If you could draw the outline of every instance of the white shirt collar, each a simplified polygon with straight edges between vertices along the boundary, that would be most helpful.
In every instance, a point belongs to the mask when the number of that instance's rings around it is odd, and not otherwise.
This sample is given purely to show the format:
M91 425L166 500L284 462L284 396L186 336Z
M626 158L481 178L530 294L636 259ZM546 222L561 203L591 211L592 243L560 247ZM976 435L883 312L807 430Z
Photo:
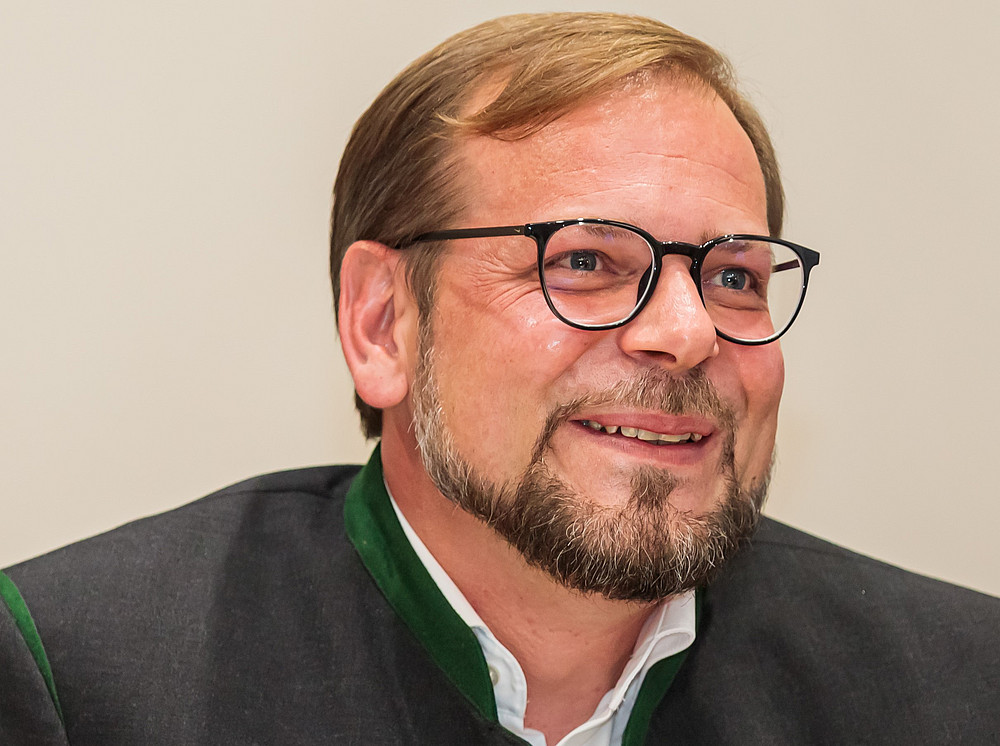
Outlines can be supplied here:
M648 619L641 630L632 654L615 687L605 694L591 718L566 735L556 746L619 746L643 679L652 665L689 647L695 639L695 593L691 591L665 601ZM390 501L405 535L431 577L456 612L475 634L483 651L493 684L499 719L503 726L535 746L546 746L544 735L539 731L524 728L524 718L527 702L527 685L521 666L510 652L499 642L409 524L386 486Z

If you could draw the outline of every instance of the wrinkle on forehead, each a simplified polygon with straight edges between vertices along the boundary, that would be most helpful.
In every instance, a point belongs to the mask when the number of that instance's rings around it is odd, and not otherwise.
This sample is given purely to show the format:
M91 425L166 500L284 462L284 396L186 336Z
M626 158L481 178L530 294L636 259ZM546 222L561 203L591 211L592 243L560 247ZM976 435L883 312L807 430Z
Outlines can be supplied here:
M620 155L623 162L635 156L664 161L663 171L666 184L638 179L631 181L629 186L656 188L665 186L677 188L672 182L682 181L681 177L703 168L721 175L731 182L735 199L731 201L713 200L731 207L737 207L737 201L757 201L757 197L763 197L763 175L752 183L741 177L736 170L706 161L695 161L685 155L638 151ZM596 168L582 167L549 172L548 177L553 183L559 180L573 180L600 179L600 174ZM591 181L592 186L577 192L581 195L591 195L612 194L624 188L621 184L600 187Z
M722 138L716 129L714 138L706 133L701 139L705 140L704 147L689 153L653 151L648 149L614 150L623 143L601 138L601 131L596 126L590 148L594 154L603 151L613 156L617 163L618 176L633 176L632 185L663 186L696 174L700 169L723 177L745 197L765 197L763 175L749 139L745 139L745 148L716 148L711 140ZM573 133L560 133L561 137L550 140L541 151L542 155L535 158L536 178L542 174L548 179L571 179L575 177L601 179L602 173L595 167L573 164L583 158L578 141L574 141ZM644 181L642 176L655 175L662 177L662 184ZM668 134L664 139L666 145L673 145ZM720 157L710 158L710 153Z
M734 167L734 163L730 162L724 165L702 160L695 161L686 155L649 152L636 154L656 159L662 159L670 164L670 171L676 175L681 171L692 172L701 168L707 169L723 175L744 191L745 196L753 196L755 188L763 187L763 175L761 171L752 172L760 176L759 183L755 178L752 184L739 175L739 169Z

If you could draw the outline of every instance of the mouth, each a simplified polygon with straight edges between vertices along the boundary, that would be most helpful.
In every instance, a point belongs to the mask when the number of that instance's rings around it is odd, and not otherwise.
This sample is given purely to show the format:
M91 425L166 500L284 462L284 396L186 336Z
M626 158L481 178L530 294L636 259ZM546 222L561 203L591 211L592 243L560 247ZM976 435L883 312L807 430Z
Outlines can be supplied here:
M617 436L639 440L657 446L673 446L697 443L703 439L706 435L696 432L672 433L665 433L624 425L606 425L594 420L583 419L576 421L581 425L591 430L613 436Z

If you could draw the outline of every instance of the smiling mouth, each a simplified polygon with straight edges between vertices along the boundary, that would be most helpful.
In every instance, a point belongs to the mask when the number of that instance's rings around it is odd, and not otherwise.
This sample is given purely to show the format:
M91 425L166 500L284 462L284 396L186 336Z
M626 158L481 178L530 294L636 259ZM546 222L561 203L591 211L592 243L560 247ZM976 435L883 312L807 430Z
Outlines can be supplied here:
M593 430L611 435L618 435L628 438L632 438L656 445L674 445L696 443L701 440L704 436L698 433L665 434L632 427L612 425L606 426L591 420L579 420L580 424Z

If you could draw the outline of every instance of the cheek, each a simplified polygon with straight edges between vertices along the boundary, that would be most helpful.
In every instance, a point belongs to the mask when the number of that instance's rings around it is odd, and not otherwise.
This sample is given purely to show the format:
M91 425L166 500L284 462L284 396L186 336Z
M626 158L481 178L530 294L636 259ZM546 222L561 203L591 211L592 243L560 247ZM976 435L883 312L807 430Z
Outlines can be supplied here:
M768 419L776 419L784 382L784 365L780 349L775 342L769 350L767 346L761 348L762 353L747 370L748 394L757 400L756 407L762 411Z
M587 337L554 318L546 306L526 303L495 313L474 303L460 303L455 301L439 304L434 321L434 365L445 423L454 437L460 453L474 465L494 478L518 475L527 464L548 412L562 401L559 393L570 377L575 363L587 347Z
M754 348L748 348L740 355L738 368L740 375L746 409L745 417L738 440L738 457L744 468L756 474L768 468L773 450L777 424L777 418L784 378L784 366L780 348L775 344Z
M545 387L562 373L592 340L585 333L567 326L554 317L535 281L507 279L490 283L469 271L470 282L463 284L442 283L435 315L435 347L439 359L450 358L461 360L469 374L470 387L490 389L478 383L486 381L520 382L532 390Z

